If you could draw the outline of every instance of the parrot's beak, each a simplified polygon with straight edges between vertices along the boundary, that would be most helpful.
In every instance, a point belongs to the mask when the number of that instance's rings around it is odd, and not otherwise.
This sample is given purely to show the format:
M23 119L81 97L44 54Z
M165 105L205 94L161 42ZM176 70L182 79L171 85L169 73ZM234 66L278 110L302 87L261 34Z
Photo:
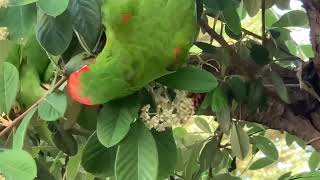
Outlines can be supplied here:
M90 98L84 97L81 95L81 85L80 78L82 73L85 73L90 71L89 67L86 65L79 70L72 73L69 77L68 82L67 80L67 85L69 93L72 98L73 99L78 102L82 104L89 105L93 105L92 102L92 100Z

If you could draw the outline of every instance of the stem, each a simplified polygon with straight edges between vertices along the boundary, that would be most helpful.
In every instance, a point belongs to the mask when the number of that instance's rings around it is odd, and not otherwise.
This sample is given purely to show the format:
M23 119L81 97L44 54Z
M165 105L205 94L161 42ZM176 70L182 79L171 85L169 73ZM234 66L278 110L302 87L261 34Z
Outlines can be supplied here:
M251 158L250 160L243 171L240 173L240 177L241 176L246 172L249 167L249 166L252 162L256 154L254 154Z
M64 153L61 151L60 150L53 162L51 166L50 167L49 172L52 173L54 169L56 164L59 159Z
M266 27L265 23L266 25L266 19L265 14L266 6L265 8L266 4L266 1L264 0L262 0L262 42L263 46L265 46L266 38Z
M18 125L22 120L33 108L37 108L38 105L48 96L54 91L60 87L66 80L66 77L62 77L55 85L53 89L45 94L45 95L34 104L30 107L23 113L14 119L11 124L4 129L0 132L0 137L4 135L14 127Z

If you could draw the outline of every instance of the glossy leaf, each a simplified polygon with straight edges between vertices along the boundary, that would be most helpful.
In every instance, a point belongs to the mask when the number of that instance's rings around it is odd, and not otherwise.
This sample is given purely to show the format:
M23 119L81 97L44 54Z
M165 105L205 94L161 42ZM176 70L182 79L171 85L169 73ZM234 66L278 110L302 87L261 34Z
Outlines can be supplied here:
M196 117L198 118L194 118L196 119L194 120L196 125L197 125L197 127L203 131L208 133L212 133L211 128L207 121L204 119L200 117Z
M22 121L17 129L15 135L14 133L13 142L13 149L20 150L22 150L25 139L25 135L30 122L33 116L37 109L35 108L33 108L22 120Z
M172 130L167 129L167 130L163 132L153 131L152 133L156 142L159 160L159 168L158 177L159 179L163 179L167 178L174 173L177 162L177 147L174 139L173 136Z
M248 107L253 111L262 106L265 100L264 93L264 88L262 82L259 80L255 80L250 82L248 92Z
M241 22L240 18L232 1L233 0L226 0L222 1L218 0L219 4L220 2L220 7L222 7L222 13L225 20L226 24L230 30L232 32L237 36L241 36L242 32Z
M289 177L291 176L292 172L288 172L284 174L279 177L278 180L284 180Z
M241 79L237 77L232 77L227 80L227 84L231 87L231 90L232 94L236 101L240 102L238 103L243 103L247 101L247 88L248 90L246 83Z
M3 113L9 114L10 111L12 107L14 101L18 92L19 77L19 73L16 67L9 63L5 62L0 64L0 113L5 112Z
M116 154L116 149L115 147L111 148L108 148L102 145L98 139L98 138L95 132L89 139L86 144L83 150L83 152L81 160L81 164L84 169L94 175L99 176L106 176L108 177L113 176L114 172L114 165Z
M37 167L35 162L31 155L25 151L19 150L14 150L0 149L0 172L3 173L6 178L6 179L19 180L32 180L36 177L37 173Z
M136 96L131 97L116 101L105 104L98 117L97 128L97 135L100 141L104 146L109 147L113 146L119 143L126 135L129 132L131 123L138 117L138 113L140 109L140 105L139 101Z
M9 35L9 40L11 40L15 42L20 44L24 44L28 38L30 34L34 31L34 29L36 22L36 8L34 4L31 4L27 5L10 7L5 9L5 13L3 17L0 16L0 21L2 24L3 22L5 27L8 27Z
M314 151L309 158L308 164L310 169L310 171L315 171L319 165L320 161L320 153L316 151Z
M238 158L243 160L247 155L249 151L249 138L245 131L244 131L242 127L237 124L233 124L231 132L231 147L232 151Z
M115 172L116 179L127 180L136 180L147 179L153 180L157 178L159 164L158 157L157 146L155 141L152 135L149 131L144 125L143 123L138 121L132 127L130 131L124 140L120 144L118 150L116 159Z
M47 14L51 16L57 16L61 14L67 9L69 2L69 0L38 0L37 4L40 9L42 10Z
M64 130L63 128L59 127L57 127L52 135L53 137L53 141L56 147L67 155L72 156L76 155L78 151L78 145L76 140L70 132L71 131Z
M313 55L315 55L311 45L303 45L299 46L299 47L303 53L307 58L311 58L315 56Z
M239 177L235 177L228 173L223 173L225 174L219 174L214 177L215 180L241 180L241 178Z
M252 137L254 145L269 158L273 160L278 160L279 156L279 155L278 151L276 147L270 140L265 137L261 136L254 136Z
M38 111L40 118L46 121L55 121L63 117L66 111L67 107L67 100L65 95L63 94L53 93L46 98L39 104Z
M221 154L219 154L219 150L218 143L217 139L212 139L205 144L201 150L199 157L200 170L204 171L208 169L213 166L214 159L220 157L219 159L221 160Z
M276 27L303 27L307 25L308 25L308 19L307 15L304 11L298 10L293 10L281 16L279 20L271 26Z
M210 44L202 42L196 42L195 45L201 49L203 53L213 54L217 53L217 47L214 46Z
M290 7L290 2L292 1L288 0L277 0L276 5L279 9L283 10L291 8Z
M222 88L218 87L214 90L214 91L212 95L212 100L211 107L212 111L217 112L221 111L227 107L228 107L228 103L226 95Z
M246 9L249 15L249 16L253 17L254 16L258 13L262 6L262 0L243 0L244 6Z
M274 71L272 71L271 78L272 76L272 81L275 87L275 89L279 97L285 102L289 104L290 102L290 101L287 89L282 79L279 75L279 74Z
M97 43L98 39L100 35L102 26L101 21L102 20L100 7L101 5L100 0L72 0L71 2L70 0L70 5L68 8L72 21L72 23L79 39L86 47L88 49L91 51L94 49Z
M258 159L257 161L253 162L249 168L251 170L257 170L263 168L272 164L273 162L274 164L274 160L271 159L267 157L263 157L265 158Z
M36 26L36 34L37 38L41 45L45 50L51 54L56 56L60 55L67 50L68 47L72 39L73 33L73 29L70 18L66 12L56 17L53 17L46 14L41 11L38 11L38 18Z
M299 179L304 180L318 180L320 177L320 172L318 171L315 171L311 172L305 172L294 175L286 179L287 180L294 180L298 179L301 180Z
M10 6L8 7L13 6L20 6L30 4L34 2L36 2L39 0L9 0L7 4L7 6Z
M76 180L76 177L79 172L80 166L81 168L80 162L81 164L81 160L83 149L79 150L78 153L74 156L70 157L70 158L66 167L66 179L69 180Z
M171 74L161 77L161 78L157 80L162 84L171 88L176 89L184 90L197 93L202 93L209 92L215 88L216 86L217 88L218 83L216 79L212 74L207 71L203 70L199 68L188 66L190 67L183 67L179 69L175 72Z

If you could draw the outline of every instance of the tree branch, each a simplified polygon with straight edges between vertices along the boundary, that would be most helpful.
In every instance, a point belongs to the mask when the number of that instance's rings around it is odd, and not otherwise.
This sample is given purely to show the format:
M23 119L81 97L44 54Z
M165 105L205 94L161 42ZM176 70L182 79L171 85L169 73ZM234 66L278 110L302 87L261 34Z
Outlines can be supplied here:
M290 104L286 104L280 99L274 90L266 87L267 94L268 98L267 105L265 110L261 109L257 113L252 113L247 109L243 107L241 108L241 120L243 120L258 123L266 126L270 128L282 131L286 131L301 138L310 143L315 149L320 150L320 132L318 126L314 123L315 119L319 120L320 114L320 108L316 109L312 106L318 107L319 103L307 92L298 87L289 87L289 96L295 100ZM226 41L203 21L200 22L201 27L223 47L228 50L228 51L233 58L231 58L231 66L238 68L244 75L246 71L251 73L260 72L262 67L254 65L250 65L250 61L242 59L233 48L233 46L229 45ZM278 72L284 79L285 83L299 83L299 81L294 70L283 68L275 64L272 64L272 70ZM262 81L270 83L270 73L263 73ZM234 117L239 119L240 117Z
M9 126L5 127L0 133L0 137L4 135L14 127L18 125L22 120L31 110L35 108L48 96L54 91L58 89L66 80L66 77L62 77L54 86L52 90L47 93L40 99L34 104L30 107L23 113L17 117L11 122Z

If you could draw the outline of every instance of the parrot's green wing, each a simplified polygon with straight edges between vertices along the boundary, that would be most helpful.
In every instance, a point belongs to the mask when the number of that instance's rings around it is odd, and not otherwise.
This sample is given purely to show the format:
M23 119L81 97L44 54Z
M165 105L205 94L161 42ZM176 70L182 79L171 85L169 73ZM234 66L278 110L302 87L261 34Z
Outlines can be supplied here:
M168 73L170 68L178 66L184 63L197 32L196 13L195 0L105 0L102 8L104 20L104 24L108 30L106 32L108 37L107 44L97 58L95 63L85 67L72 74L68 80L68 86L70 94L74 99L84 104L98 104L103 103L132 94L143 87L150 82Z

